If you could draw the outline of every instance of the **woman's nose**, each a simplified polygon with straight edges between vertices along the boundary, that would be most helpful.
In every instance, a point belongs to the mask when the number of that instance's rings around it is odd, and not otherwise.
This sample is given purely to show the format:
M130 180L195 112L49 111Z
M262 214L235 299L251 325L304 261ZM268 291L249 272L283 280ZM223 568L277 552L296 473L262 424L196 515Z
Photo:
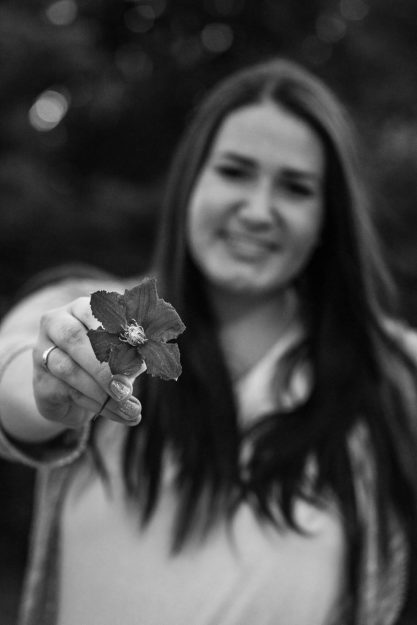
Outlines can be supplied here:
M271 184L267 181L263 181L255 185L249 194L246 201L245 206L246 209L244 213L247 218L255 222L263 223L265 222L269 223L274 219L274 215L276 211L276 198Z

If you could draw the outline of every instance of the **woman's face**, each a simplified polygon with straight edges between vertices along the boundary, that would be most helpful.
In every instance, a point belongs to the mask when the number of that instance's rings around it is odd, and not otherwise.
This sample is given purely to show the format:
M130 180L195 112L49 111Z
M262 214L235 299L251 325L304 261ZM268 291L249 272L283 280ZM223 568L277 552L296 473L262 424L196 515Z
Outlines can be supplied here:
M264 102L239 109L229 115L220 127L207 159L197 179L190 201L187 220L187 241L192 258L211 286L242 295L260 296L273 293L287 286L306 265L319 239L324 209L323 192L325 169L324 149L319 137L308 124L271 102Z

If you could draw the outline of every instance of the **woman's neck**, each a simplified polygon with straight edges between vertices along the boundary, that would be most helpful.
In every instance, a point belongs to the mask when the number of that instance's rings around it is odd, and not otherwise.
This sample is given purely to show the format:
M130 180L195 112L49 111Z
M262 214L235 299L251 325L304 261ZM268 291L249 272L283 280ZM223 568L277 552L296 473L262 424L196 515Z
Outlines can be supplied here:
M243 375L260 360L263 356L289 329L297 313L296 295L293 289L285 289L268 297L260 298L255 297L251 298L232 295L222 292L210 293L217 319L219 323L219 336L229 370L233 379L237 379Z

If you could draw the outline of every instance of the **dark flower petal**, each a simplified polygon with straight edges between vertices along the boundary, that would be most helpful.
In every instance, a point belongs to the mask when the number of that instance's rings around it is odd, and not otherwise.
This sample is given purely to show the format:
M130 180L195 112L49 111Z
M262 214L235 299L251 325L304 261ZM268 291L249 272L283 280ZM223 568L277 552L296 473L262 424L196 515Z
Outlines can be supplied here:
M112 374L121 374L130 376L134 376L138 374L141 368L143 362L143 358L138 352L136 348L126 343L118 341L120 343L116 346L112 347L109 359L109 364Z
M146 278L131 290L126 289L123 296L115 292L97 291L91 295L91 308L94 315L104 327L87 332L95 354L99 362L108 362L112 373L136 376L140 371L145 360L148 373L166 380L177 379L181 373L180 354L178 345L166 342L176 338L186 328L173 306L158 297L155 278ZM136 341L133 329L142 326L146 336L145 342ZM129 328L129 341L140 344L134 345L121 339L122 332Z
M125 289L124 298L126 309L126 316L128 321L135 319L140 325L144 326L154 313L158 298L156 287L156 282L155 278L146 278L133 288L134 289L126 290Z
M120 340L117 334L110 334L101 327L97 329L90 329L87 333L95 355L100 362L108 362L112 348L120 344Z
M165 380L176 379L180 376L182 370L180 362L180 352L177 344L165 343L159 343L150 339L145 344L140 346L138 350L143 357L147 367L147 373L161 378Z
M156 306L151 319L144 326L144 330L147 338L165 342L175 338L185 330L185 326L180 317L172 305L166 302L162 299L159 299Z
M113 333L118 333L126 324L126 307L123 296L116 292L107 292L102 290L92 293L90 303L92 311L95 318L98 319L107 331Z

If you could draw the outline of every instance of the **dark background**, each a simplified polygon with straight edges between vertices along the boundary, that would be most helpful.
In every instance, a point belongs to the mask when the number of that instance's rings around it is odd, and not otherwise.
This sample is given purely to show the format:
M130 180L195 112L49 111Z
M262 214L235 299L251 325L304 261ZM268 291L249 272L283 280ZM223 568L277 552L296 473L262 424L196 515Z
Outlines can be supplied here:
M355 119L365 145L367 173L374 192L374 214L401 289L404 317L417 326L417 294L414 285L417 273L417 1L409 0L58 0L2 0L0 6L0 316L4 314L27 280L40 270L68 262L89 262L125 276L143 270L151 249L160 200L170 156L191 111L207 88L232 69L279 53L300 61L327 81L341 97ZM13 625L25 558L32 501L33 473L29 470L0 461L0 624Z

